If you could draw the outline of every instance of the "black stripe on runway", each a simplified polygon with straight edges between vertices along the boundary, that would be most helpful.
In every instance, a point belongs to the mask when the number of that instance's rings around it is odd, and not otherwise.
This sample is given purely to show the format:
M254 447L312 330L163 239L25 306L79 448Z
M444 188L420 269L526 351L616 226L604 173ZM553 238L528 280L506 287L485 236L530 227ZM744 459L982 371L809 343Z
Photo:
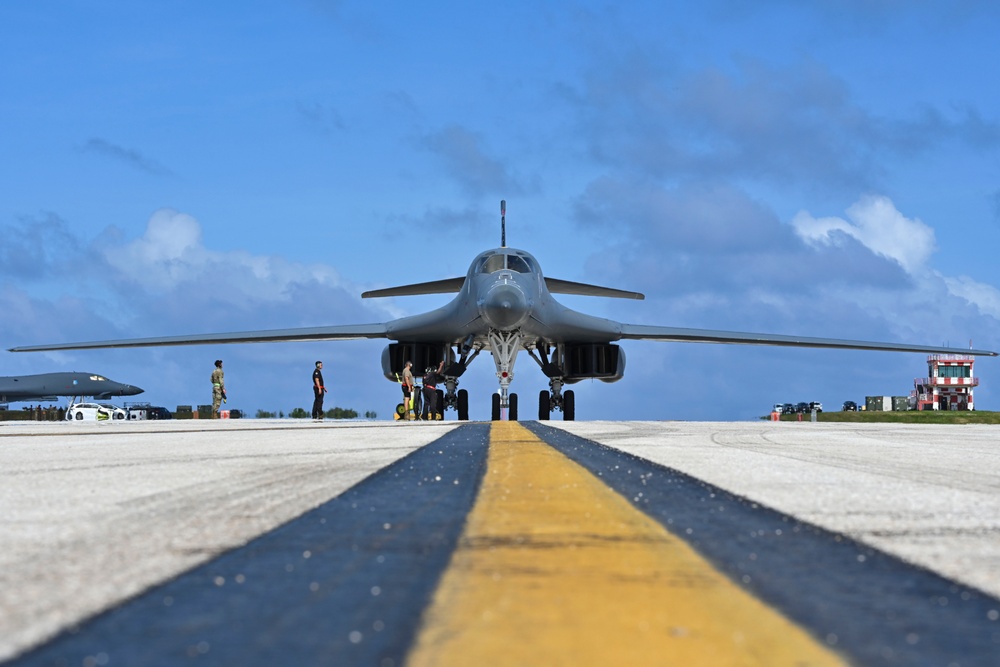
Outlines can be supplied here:
M856 665L874 666L995 667L1000 664L1000 600L842 536L757 504L675 470L537 422L527 422L523 425L549 444L590 471L648 515L685 540L726 575L766 603L770 604Z
M449 561L484 474L489 441L489 424L471 424L462 426L378 472L336 498L242 547L156 588L13 661L14 665L174 665L185 661L214 665L400 665L413 639L419 619Z

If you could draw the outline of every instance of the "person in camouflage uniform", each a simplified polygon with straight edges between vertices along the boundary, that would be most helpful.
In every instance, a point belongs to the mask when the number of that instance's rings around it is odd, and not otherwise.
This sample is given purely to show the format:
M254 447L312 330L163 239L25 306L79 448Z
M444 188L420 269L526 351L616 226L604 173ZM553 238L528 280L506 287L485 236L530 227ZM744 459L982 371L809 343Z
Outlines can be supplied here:
M211 375L212 389L213 394L212 415L213 419L219 418L219 412L221 403L226 397L224 378L224 373L222 368L223 364L222 360L216 360L214 369Z

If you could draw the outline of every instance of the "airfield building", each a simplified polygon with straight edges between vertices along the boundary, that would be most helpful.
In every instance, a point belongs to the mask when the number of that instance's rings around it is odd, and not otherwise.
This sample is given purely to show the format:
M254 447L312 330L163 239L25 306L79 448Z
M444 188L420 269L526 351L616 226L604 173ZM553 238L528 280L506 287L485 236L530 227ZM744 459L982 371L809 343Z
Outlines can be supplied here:
M969 355L941 354L928 355L928 376L914 379L914 389L911 393L910 399L911 409L924 410L974 410L973 390L978 384L978 378L974 377L973 371L974 357Z

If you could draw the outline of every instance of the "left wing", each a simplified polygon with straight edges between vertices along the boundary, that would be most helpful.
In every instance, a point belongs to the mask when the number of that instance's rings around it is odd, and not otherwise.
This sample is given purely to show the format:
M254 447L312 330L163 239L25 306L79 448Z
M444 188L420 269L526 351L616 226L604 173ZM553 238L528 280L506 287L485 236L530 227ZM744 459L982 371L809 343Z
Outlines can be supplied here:
M24 352L108 348L120 348L211 344L301 341L320 341L344 339L387 338L386 323L376 324L348 325L223 333L172 336L42 345L26 346L10 348L10 352Z
M546 277L544 279L549 292L555 294L563 294L617 298L644 300L645 296L641 293L564 280Z
M406 296L436 294L459 293L465 281L465 277L461 277L428 282L367 291L362 293L361 298L375 298L397 296Z
M973 355L984 356L998 356L997 352L984 350L849 340L772 334L749 333L630 324L620 324L621 339L636 339L655 340L667 342L692 342L761 345L864 350Z

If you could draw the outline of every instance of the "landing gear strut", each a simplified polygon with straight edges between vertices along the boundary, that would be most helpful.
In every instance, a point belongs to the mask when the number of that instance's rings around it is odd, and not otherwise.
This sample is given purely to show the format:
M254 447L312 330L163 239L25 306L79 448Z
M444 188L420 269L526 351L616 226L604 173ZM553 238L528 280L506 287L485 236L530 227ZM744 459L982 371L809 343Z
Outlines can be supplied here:
M508 408L508 420L517 421L517 395L508 393L510 384L513 378L513 368L522 340L520 331L507 332L494 330L489 333L490 350L493 356L497 370L497 376L500 383L500 393L493 395L492 412L492 420L496 421L500 420L503 408Z

